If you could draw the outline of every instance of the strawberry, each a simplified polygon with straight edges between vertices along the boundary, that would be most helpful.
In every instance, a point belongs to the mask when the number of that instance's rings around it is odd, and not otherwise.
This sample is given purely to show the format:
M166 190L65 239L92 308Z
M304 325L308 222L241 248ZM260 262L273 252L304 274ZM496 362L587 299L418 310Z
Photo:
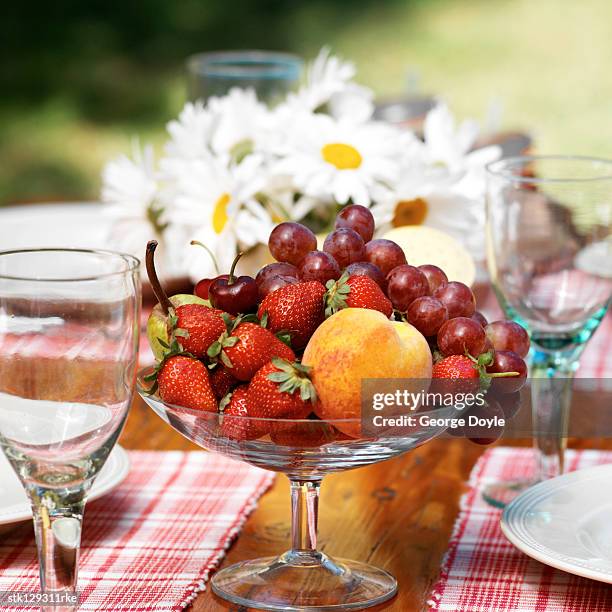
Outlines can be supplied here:
M234 389L234 391L223 399L221 403L223 417L221 423L221 434L225 437L235 440L240 441L256 439L267 433L268 425L265 421L259 422L244 417L252 417L252 405L249 401L248 385L244 384Z
M393 306L380 287L372 278L364 275L356 275L350 276L345 272L338 281L331 280L327 282L326 303L325 315L330 316L339 310L349 307L370 309L379 311L389 318L393 312Z
M271 331L251 322L242 322L239 318L232 330L222 334L217 341L212 344L208 352L209 357L220 360L230 371L235 378L241 381L248 381L265 364L275 357L279 357L290 360L296 359L292 349L278 339Z
M196 410L202 410L212 412L217 412L217 402L211 386L207 367L201 361L185 355L172 355L163 361L157 375L157 382L160 398L166 403L173 404Z
M223 365L219 364L210 373L210 382L216 397L220 399L227 395L238 383L238 381L233 375L230 370Z
M324 303L325 287L317 281L309 281L287 285L273 291L267 295L261 303L258 312L258 317L266 322L267 326L273 333L282 332L287 332L291 340L291 346L298 350L304 348L314 332L324 319Z
M186 304L176 308L175 318L171 318L171 322L175 323L174 335L178 338L180 343L185 351L200 359L205 357L210 346L226 330L226 323L223 316L230 317L221 310L208 307L201 304Z
M432 379L445 379L433 382L430 391L445 394L468 393L475 392L479 390L481 376L478 364L467 356L463 355L451 355L440 360L433 366L432 373Z
M479 378L479 373L477 365L468 357L463 355L452 355L439 360L433 367L432 374L432 378L459 379L466 379Z
M305 419L311 411L316 400L316 391L308 375L311 368L297 363L292 363L282 358L274 358L257 371L250 382L248 387L250 400L253 404L253 414L261 418L278 418Z

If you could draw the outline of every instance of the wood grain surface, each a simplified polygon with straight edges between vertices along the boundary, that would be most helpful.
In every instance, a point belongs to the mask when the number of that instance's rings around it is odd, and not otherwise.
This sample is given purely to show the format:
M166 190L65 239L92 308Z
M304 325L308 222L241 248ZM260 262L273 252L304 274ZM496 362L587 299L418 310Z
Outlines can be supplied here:
M379 464L326 477L322 485L320 519L320 546L328 554L369 562L385 569L398 578L399 594L385 605L370 609L407 612L424 610L431 588L437 577L457 513L459 500L472 467L485 448L461 439L438 439L400 457ZM241 560L281 553L289 547L290 517L288 480L283 476L278 476L272 488L263 496L223 561L222 567ZM120 442L127 449L171 449L194 450L198 448L170 428L137 398L134 403ZM230 606L207 590L196 599L192 609L198 611L240 610ZM571 446L586 448L601 447L612 448L608 440L575 440ZM529 441L515 441L514 444L527 445Z

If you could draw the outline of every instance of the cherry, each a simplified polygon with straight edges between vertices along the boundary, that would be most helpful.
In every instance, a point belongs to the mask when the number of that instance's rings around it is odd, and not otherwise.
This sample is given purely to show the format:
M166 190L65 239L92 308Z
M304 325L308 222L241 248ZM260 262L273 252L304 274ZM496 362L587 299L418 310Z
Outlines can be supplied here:
M229 274L219 274L219 267L215 255L206 245L201 242L193 239L190 244L205 249L213 261L217 276L210 278L203 278L195 285L193 293L198 297L205 300L209 300L209 288L213 281L220 278L228 278Z
M224 274L213 278L206 278L202 279L195 285L193 293L202 299L207 300L209 299L209 289L211 284L216 280L222 278L226 279L230 278L228 274Z
M235 267L244 253L240 252L233 261L228 278L217 278L209 285L209 298L211 305L224 311L234 315L241 313L246 313L254 311L257 305L258 295L258 288L254 278L247 276L240 276L236 278L234 275Z

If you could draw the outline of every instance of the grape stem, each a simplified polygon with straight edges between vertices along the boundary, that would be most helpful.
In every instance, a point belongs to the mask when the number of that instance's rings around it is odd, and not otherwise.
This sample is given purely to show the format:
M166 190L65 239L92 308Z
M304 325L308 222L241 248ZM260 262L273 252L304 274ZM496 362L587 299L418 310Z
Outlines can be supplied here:
M160 283L155 267L154 258L154 254L158 244L157 240L152 240L147 243L145 260L147 275L154 294L158 301L165 315L168 315L171 308L173 308L173 305Z

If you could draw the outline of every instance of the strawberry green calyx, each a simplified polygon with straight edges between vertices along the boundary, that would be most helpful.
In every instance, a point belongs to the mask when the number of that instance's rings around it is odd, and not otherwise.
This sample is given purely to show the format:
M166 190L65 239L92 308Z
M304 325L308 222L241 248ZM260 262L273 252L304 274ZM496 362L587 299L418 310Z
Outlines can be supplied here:
M287 360L276 357L271 360L273 365L280 371L273 372L268 375L268 379L275 383L279 383L279 391L291 394L298 390L303 401L309 401L314 404L317 399L316 390L309 376L311 369L310 367L297 362L291 363Z
M328 317L342 309L347 307L347 303L346 299L351 290L350 286L347 282L349 278L349 274L345 271L337 281L332 280L327 281L326 286L327 291L324 297L325 301L325 316Z
M212 369L220 360L227 368L232 368L233 364L223 349L227 347L235 346L239 339L238 337L232 335L233 331L238 325L246 320L253 321L252 316L256 319L255 315L243 315L232 318L228 313L223 313L222 316L226 326L226 331L222 333L217 341L213 342L207 350L207 354L211 361L209 368Z

